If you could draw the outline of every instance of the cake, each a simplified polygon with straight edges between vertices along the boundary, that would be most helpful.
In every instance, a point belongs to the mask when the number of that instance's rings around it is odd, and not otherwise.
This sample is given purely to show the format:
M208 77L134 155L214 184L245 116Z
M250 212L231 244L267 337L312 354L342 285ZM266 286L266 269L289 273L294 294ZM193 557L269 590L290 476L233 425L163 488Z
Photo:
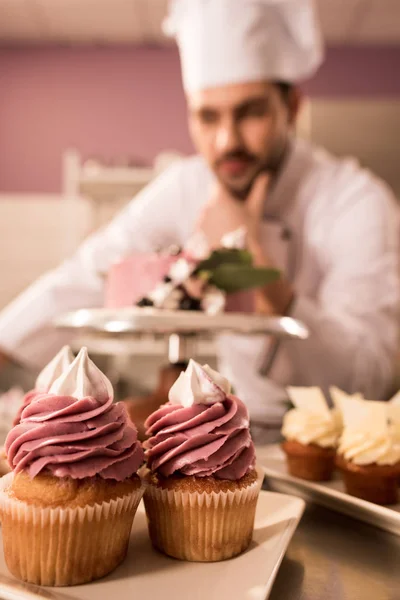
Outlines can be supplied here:
M148 471L144 499L151 541L156 548L168 555L181 560L208 562L229 559L247 549L252 538L256 505L262 480L255 467L255 449L250 435L248 411L243 403L230 393L230 384L226 379L206 365L202 367L197 362L191 360L186 371L182 373L170 390L169 401L147 419L146 425L149 438L145 445Z
M45 367L39 374L35 383L34 389L28 392L24 397L17 413L14 419L13 426L17 425L20 421L21 415L24 410L38 394L44 393L48 392L51 386L54 382L70 365L74 361L74 356L69 346L64 346L50 362Z
M341 430L340 423L336 411L330 410L322 392L318 387L288 387L288 393L294 407L285 414L283 421L282 434L285 439L281 446L286 455L289 474L310 481L326 481L331 480L335 465L336 450Z
M347 493L354 496L377 504L386 505L395 504L398 499L398 480L400 476L400 442L397 432L397 427L391 427L389 407L387 403L360 399L342 403L341 409L343 418L344 428L337 453L336 464L342 475Z
M0 507L5 561L10 572L18 579L38 585L61 586L82 584L104 576L117 567L126 555L133 518L143 493L143 486L137 472L144 460L143 450L137 439L137 431L130 422L124 406L120 403L114 404L112 385L88 357L84 347L71 364L52 385L47 393L37 394L22 412L20 421L7 436L5 448L13 472L0 479Z
M253 306L251 294L243 295L243 290L248 290L265 284L278 278L278 271L253 266L251 254L244 249L245 235L241 229L224 236L221 242L221 249L211 250L202 234L198 233L193 236L183 250L175 247L164 252L156 253L139 253L122 260L111 267L106 283L105 300L106 308L119 308L131 306L169 310L183 310L202 311L208 314L218 314L226 308L251 310ZM236 296L237 291L242 293Z

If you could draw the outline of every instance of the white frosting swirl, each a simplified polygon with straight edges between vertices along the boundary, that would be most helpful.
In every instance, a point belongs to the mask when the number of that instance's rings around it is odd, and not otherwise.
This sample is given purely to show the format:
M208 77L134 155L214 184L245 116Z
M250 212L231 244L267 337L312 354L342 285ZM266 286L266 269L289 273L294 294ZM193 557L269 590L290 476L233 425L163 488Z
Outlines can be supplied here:
M93 397L100 401L106 401L113 398L113 390L111 382L107 378L88 356L87 348L83 347L75 359L70 365L50 387L49 393L61 396L72 396L78 399L82 399L89 396Z
M397 427L389 424L389 412L387 403L374 401L360 400L342 404L344 428L338 451L345 459L359 465L394 465L400 461L400 440L397 434Z
M359 465L369 465L373 464L382 465L394 465L400 461L400 444L398 440L388 432L386 435L372 435L365 432L353 430L355 431L346 431L342 436L338 451L347 460Z
M182 372L177 380L171 388L169 394L169 399L172 404L179 404L185 407L193 406L195 404L201 404L210 405L224 400L230 392L231 387L229 381L217 372L212 369L207 365L202 366L195 361L191 359L186 370Z
M282 433L285 438L289 440L295 440L305 445L314 444L324 447L336 447L340 433L340 425L337 420L335 410L326 418L321 417L321 415L297 409L291 409L284 417L283 422Z
M315 387L301 387L297 388L289 386L288 391L289 395L295 407L287 412L283 420L282 434L288 440L295 440L304 445L313 444L326 448L332 447L336 447L341 431L340 420L336 410L330 410L321 390Z
M74 360L74 356L69 346L65 345L58 353L44 368L37 377L35 385L35 390L47 393L54 382L69 366Z

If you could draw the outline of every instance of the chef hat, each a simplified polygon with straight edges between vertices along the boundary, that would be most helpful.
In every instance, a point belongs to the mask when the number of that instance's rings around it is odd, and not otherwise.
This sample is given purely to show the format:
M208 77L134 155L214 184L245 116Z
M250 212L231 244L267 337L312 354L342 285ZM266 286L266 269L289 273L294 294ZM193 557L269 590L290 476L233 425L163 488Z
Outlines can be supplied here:
M176 38L180 51L183 81L186 92L235 83L262 80L267 80L294 83L312 76L323 60L323 44L312 0L172 0L169 15L164 24L164 32Z

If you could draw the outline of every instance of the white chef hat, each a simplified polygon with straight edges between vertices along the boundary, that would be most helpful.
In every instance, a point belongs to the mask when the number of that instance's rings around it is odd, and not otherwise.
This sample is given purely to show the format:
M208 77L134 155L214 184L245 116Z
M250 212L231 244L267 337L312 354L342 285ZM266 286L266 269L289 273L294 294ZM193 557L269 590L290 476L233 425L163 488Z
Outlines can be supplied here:
M311 77L323 61L323 45L314 6L313 0L172 0L170 12L164 24L164 32L175 37L179 46L184 87L187 92L229 84L261 80L271 80L294 83Z

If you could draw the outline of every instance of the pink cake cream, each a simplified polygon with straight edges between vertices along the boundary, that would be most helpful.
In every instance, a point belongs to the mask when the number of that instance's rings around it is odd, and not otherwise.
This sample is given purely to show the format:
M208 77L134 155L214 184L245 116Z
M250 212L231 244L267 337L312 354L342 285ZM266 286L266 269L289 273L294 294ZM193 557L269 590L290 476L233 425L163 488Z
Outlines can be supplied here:
M137 439L137 430L130 421L125 406L121 403L113 404L113 390L109 381L88 358L85 347L70 365L51 386L48 392L38 392L22 411L20 421L10 432L6 440L5 449L9 462L15 473L26 470L32 478L44 471L60 478L69 477L76 479L98 476L103 478L121 481L136 472L144 461L143 449Z
M203 234L199 232L192 236L183 251L175 248L165 253L137 253L112 266L107 278L105 292L105 308L119 308L130 306L152 307L173 310L196 310L211 314L218 314L226 309L231 310L246 306L246 310L249 311L251 295L244 293L236 294L227 301L226 294L196 274L196 269L199 263L210 255L211 251ZM245 247L245 230L240 229L225 236L221 242L221 248L237 249Z
M203 477L213 476L219 479L238 480L255 468L255 452L249 429L249 418L247 408L241 400L230 393L230 384L226 379L206 365L202 367L191 359L186 371L182 372L170 391L168 404L164 405L147 419L146 425L149 438L145 445L147 449L147 464L150 469L165 477L175 474Z
M161 281L163 281L171 266L176 260L176 256L163 254L151 253L135 253L112 266L107 276L105 292L105 308L121 308L134 305L143 297L147 296L155 287Z

